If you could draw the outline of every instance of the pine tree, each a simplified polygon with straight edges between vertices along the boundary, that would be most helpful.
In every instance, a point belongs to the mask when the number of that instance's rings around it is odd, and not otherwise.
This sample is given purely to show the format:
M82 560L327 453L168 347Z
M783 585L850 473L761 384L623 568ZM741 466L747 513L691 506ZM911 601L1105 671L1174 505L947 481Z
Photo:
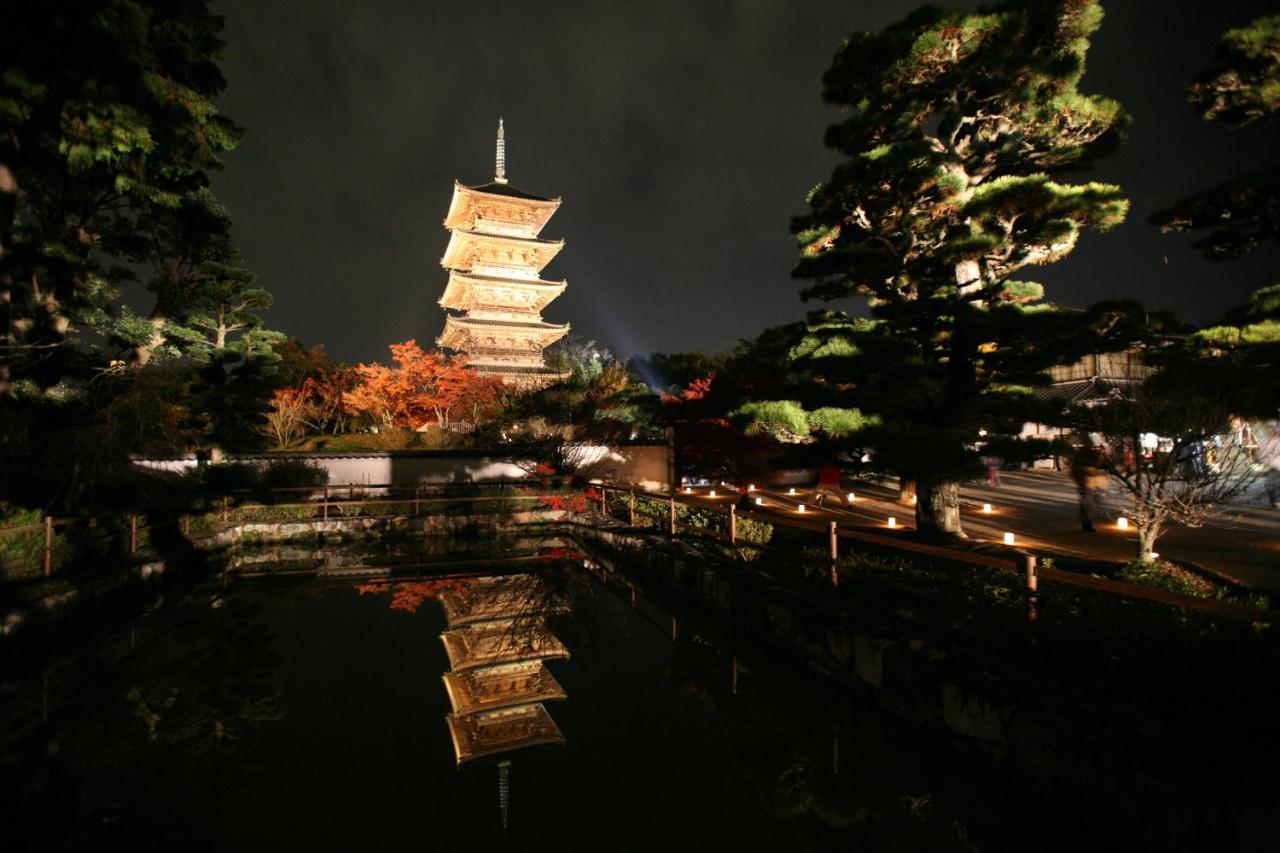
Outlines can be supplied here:
M4 1L0 9L6 35L5 70L0 77L0 213L0 289L8 296L0 349L0 397L10 393L9 381L21 379L29 390L69 382L67 343L80 345L141 331L119 304L121 293L147 255L144 235L162 232L155 220L177 210L208 185L208 174L238 142L241 130L216 110L213 100L225 85L217 63L222 54L221 19L209 12L207 0L116 1L36 4Z
M244 413L254 418L270 388L265 375L275 334L263 330L256 314L270 300L254 283L229 242L229 223L208 188L210 174L238 143L242 132L213 103L223 88L221 21L204 0L67 0L50 4L0 0L4 53L0 66L0 494L34 493L52 484L127 471L126 446L107 445L113 434L101 417L117 398L156 387L135 368L159 356L190 356L201 379L183 401L198 421L214 423L216 434L235 441ZM156 301L136 314L123 304L124 288L139 279L148 285ZM9 478L27 476L25 488Z
M1245 27L1226 32L1218 47L1214 63L1192 81L1188 88L1188 101L1204 119L1235 129L1274 121L1280 114L1280 15L1257 19ZM1208 231L1193 245L1211 259L1226 260L1244 255L1269 243L1280 244L1280 163L1272 168L1242 177L1185 198L1151 216L1153 222L1168 232Z
M917 524L924 531L959 533L958 481L973 473L979 431L1010 432L1044 367L1064 357L1054 338L1071 324L1044 302L1040 284L1015 278L1025 267L1054 262L1068 255L1085 229L1106 230L1123 220L1129 204L1115 185L1063 183L1056 176L1086 164L1118 143L1128 119L1118 103L1078 91L1090 38L1101 22L1102 8L1089 0L1009 2L977 13L926 7L879 33L855 33L844 40L824 78L824 99L846 111L843 120L827 129L826 143L845 158L808 196L810 211L792 223L802 253L793 275L808 282L801 296L822 301L867 296L872 318L865 323L838 322L816 329L811 363L817 379L839 394L856 393L882 421L874 436L881 463L918 482Z
M1233 130L1262 123L1274 134L1280 114L1280 15L1257 19L1245 27L1228 31L1221 39L1213 65L1195 78L1188 87L1188 100L1206 121L1218 122ZM1152 222L1167 232L1207 232L1192 244L1211 260L1227 261L1271 245L1280 245L1280 162L1269 169L1237 178L1219 186L1196 193L1153 215ZM1252 412L1272 416L1280 400L1280 296L1280 283L1257 289L1246 305L1233 308L1216 324L1197 333L1193 342L1218 355L1235 354L1250 378L1248 393L1237 402Z

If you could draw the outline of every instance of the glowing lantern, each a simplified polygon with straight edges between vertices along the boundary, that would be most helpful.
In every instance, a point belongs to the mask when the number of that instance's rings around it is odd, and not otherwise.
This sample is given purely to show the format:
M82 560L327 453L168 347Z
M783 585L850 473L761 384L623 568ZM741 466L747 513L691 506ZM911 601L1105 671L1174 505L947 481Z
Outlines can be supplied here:
M855 500L855 494L851 492L847 496L848 502L852 504Z
M800 504L797 508L797 512L799 513L803 513L807 510L804 504Z
M754 484L750 484L748 487L748 492L752 492L756 490L756 486Z
M788 495L792 495L792 496L796 494L796 491L794 487L788 489Z
M988 514L992 513L992 505L989 503L984 503L982 506L982 512Z
M764 504L763 499L758 497L755 500L756 505L759 506L763 506Z
M1116 525L1118 529L1123 530L1127 530L1129 527L1129 520L1125 517L1119 517L1116 521Z
M712 490L710 490L708 495L711 499L716 497L716 492L713 488Z
M683 490L685 494L692 494L693 490L689 487L687 487Z
M1004 544L1009 545L1013 545L1015 542L1015 535L1011 532L1005 532L1003 538Z
M896 528L897 522L895 517L889 517L887 520L887 526L890 528Z

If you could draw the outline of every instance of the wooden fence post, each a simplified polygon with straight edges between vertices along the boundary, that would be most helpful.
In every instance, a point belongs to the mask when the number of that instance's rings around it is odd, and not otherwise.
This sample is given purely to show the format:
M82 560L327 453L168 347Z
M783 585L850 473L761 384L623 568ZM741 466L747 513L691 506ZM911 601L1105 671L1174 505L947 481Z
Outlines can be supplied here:
M729 505L729 536L731 546L736 546L737 532L737 518L735 505Z
M1038 585L1037 558L1033 555L1027 555L1025 559L1026 581L1028 608L1028 620L1032 623L1036 622L1038 615Z
M635 513L636 501L634 489L630 489L629 492L629 527L635 527Z
M137 514L131 514L130 519L130 537L129 554L135 554L137 550Z
M669 497L669 530L671 538L675 538L677 534L676 505L674 491Z
M53 518L47 514L44 518L44 539L43 562L43 572L46 578L51 576L51 559Z
M832 520L829 524L829 549L831 582L833 587L837 587L839 582L838 565L838 559L839 555L838 546L838 523Z

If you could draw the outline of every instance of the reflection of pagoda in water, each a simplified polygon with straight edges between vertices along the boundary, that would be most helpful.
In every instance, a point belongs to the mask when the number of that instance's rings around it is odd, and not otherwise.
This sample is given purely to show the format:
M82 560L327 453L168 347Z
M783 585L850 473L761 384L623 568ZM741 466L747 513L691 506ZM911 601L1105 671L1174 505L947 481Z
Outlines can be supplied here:
M462 588L442 592L439 596L449 627L441 636L452 670L443 676L453 712L446 715L458 763L542 744L563 744L565 739L542 703L568 697L544 664L546 660L568 658L568 651L546 626L547 616L567 609L547 592L534 574L480 578Z

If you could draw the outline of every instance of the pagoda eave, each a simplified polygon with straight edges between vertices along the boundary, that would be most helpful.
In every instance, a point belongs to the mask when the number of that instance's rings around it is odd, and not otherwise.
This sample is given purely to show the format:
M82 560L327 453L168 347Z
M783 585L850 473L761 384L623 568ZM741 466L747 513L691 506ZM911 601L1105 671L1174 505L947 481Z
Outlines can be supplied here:
M457 310L476 310L482 308L521 312L539 312L562 293L568 285L566 281L554 282L538 279L524 279L505 277L475 275L452 270L444 293L438 302L442 307Z
M527 269L538 273L563 249L564 241L456 229L451 232L451 237L440 262L443 267L453 270L470 271L477 267Z

